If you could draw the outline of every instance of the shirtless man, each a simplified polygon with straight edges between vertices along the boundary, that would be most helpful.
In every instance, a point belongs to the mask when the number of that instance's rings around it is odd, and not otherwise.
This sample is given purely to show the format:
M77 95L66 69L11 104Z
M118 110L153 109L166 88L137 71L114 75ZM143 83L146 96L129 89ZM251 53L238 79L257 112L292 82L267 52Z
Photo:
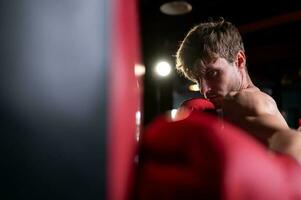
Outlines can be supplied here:
M231 23L223 19L213 22L202 23L190 30L177 52L177 69L185 75L189 79L197 83L203 96L208 99L214 104L216 108L222 108L225 119L245 130L271 149L277 151L288 154L301 162L301 135L298 131L290 129L279 111L273 98L263 92L253 84L247 71L244 47L241 36L237 28Z

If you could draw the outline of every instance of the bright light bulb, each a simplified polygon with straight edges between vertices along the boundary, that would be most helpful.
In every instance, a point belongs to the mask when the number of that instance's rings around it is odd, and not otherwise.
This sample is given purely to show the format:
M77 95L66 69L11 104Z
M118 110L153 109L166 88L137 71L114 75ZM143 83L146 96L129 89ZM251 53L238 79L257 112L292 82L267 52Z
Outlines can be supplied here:
M169 63L165 61L162 61L158 63L155 68L156 73L160 76L165 77L169 75L171 71L171 67Z

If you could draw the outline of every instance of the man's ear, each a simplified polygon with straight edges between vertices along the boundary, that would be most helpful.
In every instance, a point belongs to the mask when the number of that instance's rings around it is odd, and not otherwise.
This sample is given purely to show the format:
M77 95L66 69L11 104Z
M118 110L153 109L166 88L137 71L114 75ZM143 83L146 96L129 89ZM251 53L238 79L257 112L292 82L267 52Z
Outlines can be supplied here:
M241 69L245 68L246 64L246 58L245 53L241 50L240 49L236 56L235 63L235 65L239 68L237 69Z

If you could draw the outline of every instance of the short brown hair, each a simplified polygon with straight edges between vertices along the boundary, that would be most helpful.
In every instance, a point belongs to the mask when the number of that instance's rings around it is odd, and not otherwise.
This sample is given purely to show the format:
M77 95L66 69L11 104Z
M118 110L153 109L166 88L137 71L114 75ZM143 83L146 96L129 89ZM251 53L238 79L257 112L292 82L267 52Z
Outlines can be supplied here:
M234 62L236 54L241 50L244 51L244 47L241 36L237 28L231 23L221 18L219 20L202 23L196 26L189 31L182 43L181 43L176 55L176 68L182 73L189 79L193 81L197 81L197 76L193 69L195 62L199 59L202 61L211 61L215 58L220 57L224 58L230 63Z

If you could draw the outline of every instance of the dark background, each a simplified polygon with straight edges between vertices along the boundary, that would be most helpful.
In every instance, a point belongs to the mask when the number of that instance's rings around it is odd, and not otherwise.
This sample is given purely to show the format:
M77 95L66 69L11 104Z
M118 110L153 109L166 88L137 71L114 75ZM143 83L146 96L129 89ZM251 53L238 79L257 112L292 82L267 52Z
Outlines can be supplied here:
M300 62L301 54L301 1L297 0L278 0L269 2L256 0L240 1L229 0L225 1L211 0L209 1L187 0L192 6L192 12L184 15L174 16L167 15L160 12L160 6L168 1L159 0L155 1L151 0L140 0L140 18L142 42L142 50L143 60L146 67L144 104L145 120L146 125L157 115L170 109L178 107L180 102L187 98L199 96L198 92L189 92L187 88L190 83L182 77L178 76L175 72L168 78L164 80L156 78L152 73L152 69L157 61L161 59L168 60L174 67L175 61L174 56L180 43L184 38L185 34L195 25L210 18L217 19L215 18L222 17L236 25L240 30L244 41L246 52L248 68L251 77L254 83L264 91L270 94L276 101L279 108L287 120L291 127L297 127L297 120L301 115L300 77L301 71L301 66Z

